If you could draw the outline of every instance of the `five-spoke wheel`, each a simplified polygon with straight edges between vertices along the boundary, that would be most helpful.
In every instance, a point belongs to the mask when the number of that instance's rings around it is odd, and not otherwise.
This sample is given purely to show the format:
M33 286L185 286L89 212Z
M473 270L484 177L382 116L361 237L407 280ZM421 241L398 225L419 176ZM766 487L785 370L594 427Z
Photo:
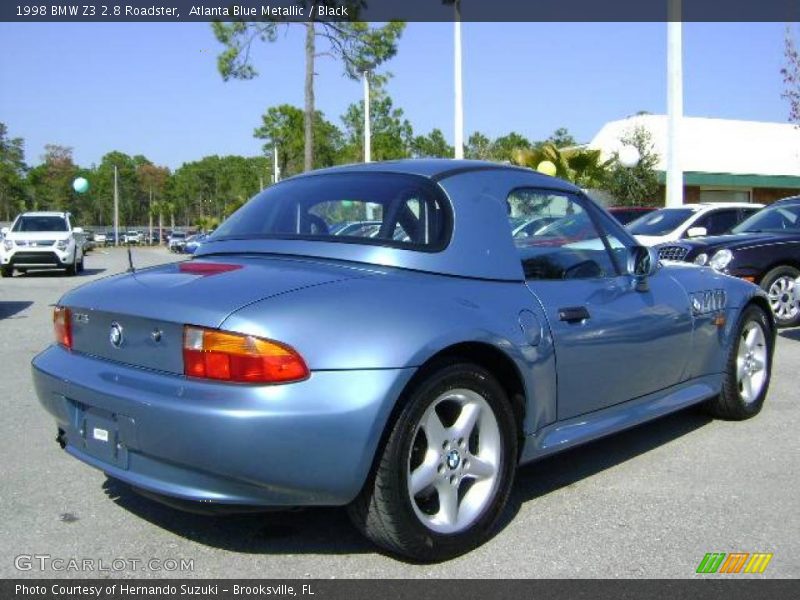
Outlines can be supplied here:
M471 389L453 389L443 393L430 404L418 424L408 457L408 491L412 506L419 519L432 530L441 533L454 533L468 528L489 504L495 492L502 453L499 425L491 407L481 395Z
M508 498L517 461L518 425L507 393L486 369L467 361L454 361L449 365L439 364L428 367L419 377L402 401L402 409L393 423L372 476L350 508L350 513L356 525L374 542L395 553L425 561L441 560L465 553L485 541L493 532Z
M769 386L774 338L774 329L764 309L752 303L745 308L739 319L735 336L732 341L727 360L721 394L710 400L708 405L714 415L722 418L739 420L755 416L761 409Z

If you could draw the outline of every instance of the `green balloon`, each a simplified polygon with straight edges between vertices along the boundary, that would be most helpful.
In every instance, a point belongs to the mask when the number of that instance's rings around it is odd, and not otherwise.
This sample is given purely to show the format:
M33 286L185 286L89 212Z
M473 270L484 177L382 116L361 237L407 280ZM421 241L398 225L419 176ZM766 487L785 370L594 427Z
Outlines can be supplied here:
M76 193L82 194L88 191L90 186L88 180L82 177L77 177L73 182L73 188Z

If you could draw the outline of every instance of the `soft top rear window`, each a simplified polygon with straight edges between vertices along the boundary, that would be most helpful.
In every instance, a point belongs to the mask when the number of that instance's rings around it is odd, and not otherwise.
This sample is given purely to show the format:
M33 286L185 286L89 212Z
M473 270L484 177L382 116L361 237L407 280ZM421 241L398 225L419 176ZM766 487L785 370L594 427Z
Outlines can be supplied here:
M443 249L449 241L452 219L449 206L443 195L433 183L419 176L391 173L332 173L288 180L269 187L252 199L229 218L215 231L210 240L259 238L292 239L376 245L432 251Z

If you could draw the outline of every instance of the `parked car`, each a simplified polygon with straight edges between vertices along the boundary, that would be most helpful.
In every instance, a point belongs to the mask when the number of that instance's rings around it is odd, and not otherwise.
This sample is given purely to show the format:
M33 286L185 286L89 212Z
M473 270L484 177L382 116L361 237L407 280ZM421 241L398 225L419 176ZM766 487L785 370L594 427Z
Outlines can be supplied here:
M83 248L84 254L91 252L96 246L94 233L90 231L84 231L82 235L83 241Z
M651 246L677 240L710 235L720 235L728 232L735 226L762 208L762 204L744 203L700 203L698 204L688 204L678 207L666 207L645 215L629 223L627 228L642 245Z
M94 232L94 241L96 246L105 246L107 243L108 237L105 232Z
M70 275L74 275L84 269L83 228L73 227L70 214L63 212L28 212L18 215L10 228L3 230L4 237L0 251L0 274L5 278L13 276L14 270L24 273L31 269L53 268L63 269Z
M784 327L800 325L800 311L792 296L795 280L800 274L800 196L779 201L755 214L734 228L729 235L690 240L659 246L658 251L662 260L688 261L703 266L709 266L718 271L741 278L759 285L768 295L778 325Z
M522 238L532 236L539 230L561 218L556 216L536 216L529 218L517 218L512 221L512 236L515 238Z
M186 242L187 236L185 232L173 231L168 238L168 248L171 252L182 253Z
M374 233L381 225L382 221L363 221L351 222L334 225L330 231L332 235L363 237L368 237L370 233Z
M766 293L748 282L689 265L663 265L577 187L528 169L477 161L417 160L353 165L304 174L268 187L225 221L191 259L105 278L67 292L54 308L55 344L33 359L33 373L38 399L58 424L57 440L72 456L165 502L209 507L347 505L354 524L379 546L416 560L439 560L462 554L486 540L498 526L518 466L701 402L726 419L747 419L760 412L769 386L775 331ZM381 236L345 239L323 231L318 206L349 208L357 201L382 205ZM515 213L550 214L590 224L560 244L554 234L540 247L529 237L515 242L507 219L509 204ZM394 238L399 227L408 241Z
M656 207L634 206L612 206L607 209L621 224L626 225L639 218L645 215L653 212L658 209Z
M122 236L122 242L125 244L132 244L137 245L143 243L143 234L139 231L132 230L125 232Z
M189 254L194 254L199 247L207 240L210 234L207 233L203 234L198 234L190 236L186 238L186 242L183 249L183 252Z
M106 241L105 246L116 246L117 235L114 230L110 230L106 232ZM122 240L122 236L120 236L120 240Z

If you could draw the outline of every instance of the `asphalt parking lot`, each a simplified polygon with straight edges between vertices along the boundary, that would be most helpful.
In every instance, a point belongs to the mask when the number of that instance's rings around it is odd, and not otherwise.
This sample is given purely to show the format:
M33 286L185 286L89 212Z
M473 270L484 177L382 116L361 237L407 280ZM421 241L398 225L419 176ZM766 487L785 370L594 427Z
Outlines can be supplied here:
M52 273L34 273L0 281L0 454L2 465L0 480L0 577L62 577L67 576L293 578L391 577L564 578L587 577L691 577L706 552L769 552L775 555L764 574L727 577L800 577L800 519L798 503L800 407L797 390L797 368L800 363L800 329L780 331L770 393L762 414L742 424L712 420L696 408L520 469L501 532L486 545L459 559L436 565L414 565L380 554L351 527L343 509L318 509L290 512L210 517L179 512L146 499L121 486L108 483L103 474L69 457L55 444L55 424L39 406L33 391L29 361L51 342L51 306L70 287L127 269L127 255L120 248L90 253L84 275L72 278ZM19 555L47 555L52 558L102 561L111 571L80 573L38 569L17 570ZM178 258L161 249L134 249L138 267ZM192 572L158 570L159 564L143 565L152 558L171 569L173 560L193 560Z

